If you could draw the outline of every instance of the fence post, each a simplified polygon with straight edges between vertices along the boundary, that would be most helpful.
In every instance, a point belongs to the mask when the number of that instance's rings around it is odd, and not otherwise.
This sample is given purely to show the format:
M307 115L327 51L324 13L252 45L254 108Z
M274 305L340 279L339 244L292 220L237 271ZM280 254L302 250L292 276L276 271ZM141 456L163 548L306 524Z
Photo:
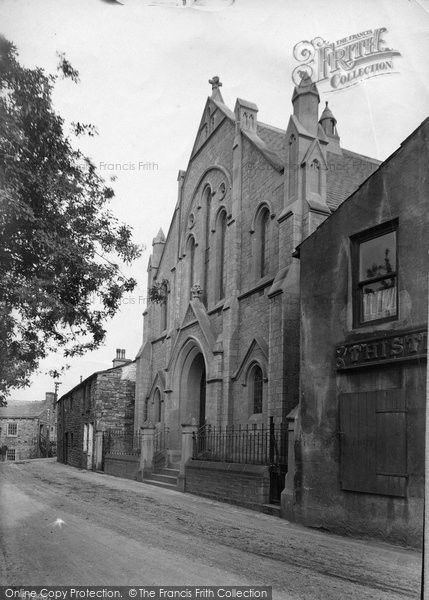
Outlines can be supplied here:
M285 518L293 519L295 499L295 473L296 469L295 460L295 444L298 434L298 426L299 404L287 415L288 437L288 468L285 480L285 487L281 495L281 516Z
M102 470L103 466L103 431L96 431L95 438L95 470Z
M181 435L181 459L177 484L179 491L185 491L185 466L187 461L192 458L193 452L193 435L199 430L195 424L187 425L189 424L182 424L181 426L182 430Z
M149 424L149 426L141 428L141 436L142 434L140 461L138 479L142 481L146 478L150 477L153 471L154 449L154 444L155 426Z

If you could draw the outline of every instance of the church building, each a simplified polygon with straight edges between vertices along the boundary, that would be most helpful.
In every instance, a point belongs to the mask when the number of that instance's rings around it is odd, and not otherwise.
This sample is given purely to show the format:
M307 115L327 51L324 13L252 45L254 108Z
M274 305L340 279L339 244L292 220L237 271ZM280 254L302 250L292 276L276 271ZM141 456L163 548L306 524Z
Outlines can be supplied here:
M148 267L148 304L144 314L143 343L137 355L135 431L152 427L162 433L164 465L175 466L183 457L185 433L193 433L192 461L180 475L186 479L182 489L224 499L238 492L240 504L279 502L287 461L287 417L299 402L300 326L300 261L292 253L317 227L379 167L379 161L342 148L335 118L328 105L320 112L318 87L305 75L291 96L293 111L284 130L259 121L256 103L238 98L232 111L223 100L218 76L209 80L213 91L205 104L188 165L178 173L178 198L166 237L161 229L154 239ZM235 483L230 492L225 482L232 472ZM248 465L247 479L238 484L244 465ZM261 492L252 495L252 480ZM234 463L240 466L234 476Z

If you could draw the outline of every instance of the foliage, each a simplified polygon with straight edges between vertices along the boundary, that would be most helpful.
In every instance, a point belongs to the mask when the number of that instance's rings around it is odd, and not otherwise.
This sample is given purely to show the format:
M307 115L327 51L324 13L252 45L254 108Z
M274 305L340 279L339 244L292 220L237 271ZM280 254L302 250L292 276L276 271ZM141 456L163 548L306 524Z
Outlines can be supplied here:
M153 302L162 304L166 302L166 294L168 290L168 280L164 279L162 281L154 283L149 290L149 300Z
M61 349L63 356L79 355L99 347L105 337L105 320L113 316L119 307L122 294L134 289L135 281L122 274L118 262L129 264L140 255L140 250L132 241L131 229L118 221L105 205L115 194L97 174L94 164L72 145L74 138L69 138L64 131L64 121L53 109L51 97L53 88L59 77L78 82L79 76L64 56L60 54L59 75L48 75L40 68L25 68L18 63L16 48L7 40L0 36L0 354L0 405L12 388L28 386L30 376L37 368L39 361L51 351ZM73 123L73 135L95 135L97 130L91 125ZM94 300L96 293L99 302L96 310Z

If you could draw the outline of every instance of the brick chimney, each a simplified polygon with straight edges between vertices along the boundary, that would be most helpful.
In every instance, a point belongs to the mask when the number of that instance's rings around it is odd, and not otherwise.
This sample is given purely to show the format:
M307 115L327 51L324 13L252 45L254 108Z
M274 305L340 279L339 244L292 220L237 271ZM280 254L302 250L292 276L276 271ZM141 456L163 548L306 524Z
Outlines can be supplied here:
M115 367L129 363L131 360L126 358L126 350L124 349L116 349L116 356L112 362L113 362L113 367Z

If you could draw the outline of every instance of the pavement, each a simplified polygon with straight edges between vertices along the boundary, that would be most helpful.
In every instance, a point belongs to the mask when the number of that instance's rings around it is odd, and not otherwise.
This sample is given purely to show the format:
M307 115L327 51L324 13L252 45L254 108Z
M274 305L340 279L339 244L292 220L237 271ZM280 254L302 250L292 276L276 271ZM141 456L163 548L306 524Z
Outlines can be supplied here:
M55 459L39 459L20 463L0 463L0 585L16 586L41 585L54 586L101 585L149 586L272 585L274 599L297 600L395 600L402 598L419 598L421 555L418 551L368 540L356 540L303 527L272 516L178 492L75 468L57 463Z

